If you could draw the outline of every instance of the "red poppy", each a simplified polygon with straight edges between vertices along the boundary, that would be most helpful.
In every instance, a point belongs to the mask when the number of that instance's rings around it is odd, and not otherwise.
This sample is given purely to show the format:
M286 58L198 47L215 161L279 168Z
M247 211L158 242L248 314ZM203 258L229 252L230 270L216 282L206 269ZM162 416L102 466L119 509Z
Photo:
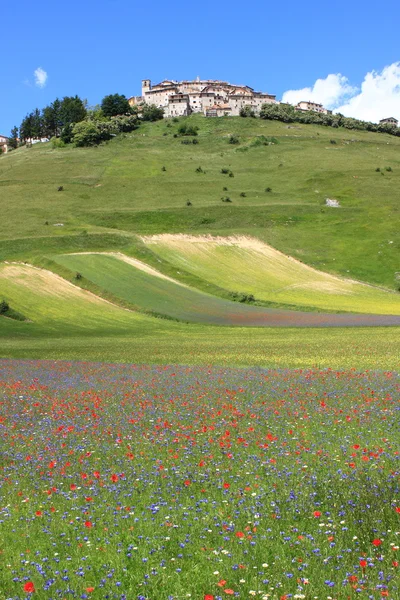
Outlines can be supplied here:
M96 479L98 479L100 476L100 472L98 471L94 471L94 472L93 474Z
M88 502L92 501L94 499L91 497L85 497L85 501Z
M84 525L86 526L84 527L90 528L92 527L92 523L89 521L85 521Z
M229 589L224 589L224 592L229 595L234 595L234 590L227 588Z
M226 580L220 580L217 584L217 586L222 587L226 584Z
M23 588L25 592L30 593L34 593L35 591L35 587L33 582L29 581L28 582L24 584L24 588Z
M240 538L244 538L245 536L246 535L242 532L240 531L235 533L236 537Z
M364 569L367 565L367 561L362 559L361 561L360 559L360 563L359 563L362 568Z
M204 595L204 600L214 600L214 596L209 594L205 594L207 595Z
M314 517L318 518L319 517L321 516L321 512L319 511L314 511L313 513Z
M188 479L187 478L184 482L184 484L187 488L191 483L192 482Z
M396 507L395 506L395 511L398 513L400 513L400 506Z
M72 491L76 490L77 486L75 484L71 484L70 486L70 490Z
M36 511L35 515L38 517L42 516L42 511L38 510L39 511Z
M224 489L228 489L230 488L230 484L226 482L223 484Z
M111 477L112 482L114 482L114 483L118 481L118 475L114 474L112 474Z
M86 592L90 593L94 591L95 588L93 587L87 587L86 590Z
M379 547L382 543L383 542L379 539L374 539L372 542L372 543L375 547Z

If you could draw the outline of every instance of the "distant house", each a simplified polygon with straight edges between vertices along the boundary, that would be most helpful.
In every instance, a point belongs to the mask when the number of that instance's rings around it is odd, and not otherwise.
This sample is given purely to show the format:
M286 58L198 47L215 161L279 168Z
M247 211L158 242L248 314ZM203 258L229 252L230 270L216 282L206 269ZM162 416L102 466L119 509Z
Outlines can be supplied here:
M398 126L398 121L397 119L393 117L389 117L381 120L379 122L380 125L387 125Z
M6 153L8 150L8 144L9 138L3 135L0 135L0 151Z
M322 104L317 103L309 101L301 101L295 106L295 110L302 111L311 111L318 112L324 114L329 114L332 112L325 108L324 108Z

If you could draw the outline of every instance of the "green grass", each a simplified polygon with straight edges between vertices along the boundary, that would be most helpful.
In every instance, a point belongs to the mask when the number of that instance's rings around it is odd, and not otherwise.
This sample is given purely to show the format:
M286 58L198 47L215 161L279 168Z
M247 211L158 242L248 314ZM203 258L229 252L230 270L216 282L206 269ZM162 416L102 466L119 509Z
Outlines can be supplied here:
M257 299L278 304L280 302L301 307L314 307L314 309L387 314L400 314L400 294L336 277L310 268L255 240L231 238L227 244L224 238L211 239L202 237L162 236L154 239L150 238L145 239L149 249L176 267L178 271L182 269L191 273L201 280L209 282L226 290L252 293Z
M72 236L86 230L90 233L128 232L133 233L186 232L242 233L254 235L279 249L323 270L391 287L395 286L394 275L398 269L399 241L397 222L399 208L400 140L391 136L311 126L289 127L285 124L242 118L210 119L194 116L189 119L199 126L198 145L183 146L173 135L179 125L165 121L143 125L138 131L97 148L83 149L52 149L51 144L37 145L30 149L20 149L0 159L0 185L5 197L0 225L0 240L28 238ZM250 147L258 135L273 136L280 142L271 146ZM339 210L324 207L325 196L338 199L342 206ZM237 146L229 144L230 134L238 135L241 143ZM378 167L392 166L393 172L375 173ZM223 167L233 170L234 179L220 173ZM221 197L229 195L233 204L222 204ZM64 192L56 192L59 185L64 185ZM199 165L206 173L195 173ZM333 136L338 145L328 143ZM187 199L193 203L191 207L186 206ZM269 185L271 193L264 192Z

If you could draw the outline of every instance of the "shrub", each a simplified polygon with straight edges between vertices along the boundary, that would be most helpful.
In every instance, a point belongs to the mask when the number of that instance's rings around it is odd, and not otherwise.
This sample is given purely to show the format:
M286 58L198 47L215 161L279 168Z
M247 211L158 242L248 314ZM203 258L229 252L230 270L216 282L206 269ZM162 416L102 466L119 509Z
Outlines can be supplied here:
M229 295L232 300L236 302L245 303L253 303L255 302L255 298L253 294L249 294L241 292L229 292Z
M330 142L332 145L336 145L337 144L336 140L332 139L331 138Z
M233 178L234 176L233 172L231 170L229 173L229 177Z
M201 166L200 166L196 168L195 172L200 173L204 173L204 172Z
M195 137L192 141L192 145L193 144L195 145L199 143L199 140L196 138Z
M266 187L265 190L265 192L270 193L268 192L272 192L272 188L270 187Z
M392 167L388 166L390 167L387 167L384 169L388 172L392 172Z
M110 139L114 135L111 122L101 121L83 121L75 124L73 127L73 141L77 147L93 146Z
M245 192L241 192L240 195L240 197L244 197L242 198L246 197L246 193Z
M190 200L187 200L186 205L188 206L192 206L192 204Z
M166 171L166 167L164 165L161 170L164 172Z
M231 135L229 139L229 143L235 145L240 143L239 137L235 135Z
M378 166L375 170L376 172L380 172L381 170Z
M197 134L199 128L196 126L185 123L183 123L178 129L178 135L183 136L197 136L198 132Z
M114 134L123 133L127 133L137 129L139 125L138 118L136 114L129 115L122 115L111 117L110 121Z
M239 115L244 118L249 117L253 118L256 116L255 113L254 109L249 105L246 105L240 109Z
M82 274L79 272L78 271L75 275L75 279L77 280L81 280L82 278Z
M228 188L227 187L223 187L223 191L228 191Z
M230 203L233 201L229 198L231 197L226 197L228 196L224 197L221 198L222 202L229 203Z
M231 171L227 168L221 168L221 171L219 171L223 174L229 174L230 172Z
M56 149L65 147L66 143L60 138L53 137L52 139L51 137L51 142L52 148Z
M57 189L58 192L60 192L64 190L63 186L59 186Z
M145 104L142 108L141 115L142 120L147 121L155 121L163 119L164 115L164 110L154 105L149 105Z
M278 139L274 137L267 137L263 135L259 135L261 136L257 136L251 143L250 146L252 147L267 146L274 145L279 143Z
M0 314L4 315L5 314L9 312L10 308L10 307L7 301L3 299L0 303Z

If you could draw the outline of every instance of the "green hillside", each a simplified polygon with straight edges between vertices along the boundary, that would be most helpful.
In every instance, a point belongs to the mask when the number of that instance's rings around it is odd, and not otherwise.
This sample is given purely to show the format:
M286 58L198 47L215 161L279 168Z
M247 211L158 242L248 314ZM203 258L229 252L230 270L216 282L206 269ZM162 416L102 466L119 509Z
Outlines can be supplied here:
M3 200L0 227L0 258L12 255L21 246L9 241L22 238L59 237L86 233L124 232L136 234L212 232L225 235L237 233L256 236L280 250L322 270L391 287L395 286L394 275L399 269L398 259L400 247L397 223L400 203L400 139L389 135L312 126L287 125L283 123L239 118L206 119L196 115L189 120L199 126L198 145L180 143L184 138L174 137L180 124L169 120L144 124L136 131L100 147L53 149L51 143L21 149L0 158L0 189ZM338 200L342 208L325 207L326 197ZM240 144L229 144L231 133L238 136ZM37 244L33 241L24 245L24 254ZM234 177L221 173L221 169L232 170ZM266 137L273 145L260 145ZM233 202L225 203L220 199L227 197ZM109 246L99 240L94 245ZM64 191L56 192L62 184Z
M197 301L208 293L210 301L205 311L213 313L212 322L221 323L220 314L229 322L229 309L236 314L260 314L267 308L399 315L398 279L400 248L398 225L400 198L400 139L389 135L239 118L206 119L195 115L187 120L199 128L196 145L176 134L183 119L141 124L139 129L95 148L53 148L52 142L19 149L0 158L0 188L2 215L0 222L0 296L28 320L19 322L0 316L0 332L3 356L75 357L114 360L159 361L297 365L318 364L381 366L395 365L400 354L394 329L321 330L259 330L176 323L147 316L155 313L190 321ZM167 233L252 238L297 260L295 271L278 268L259 254L218 245L208 246L208 257L197 243L178 248L170 244L149 243L149 237ZM192 288L178 297L167 282L152 278L121 265L103 269L106 258L72 258L72 252L120 252L144 261L175 280L173 290ZM43 271L9 271L14 261L53 270L56 284L36 280ZM243 306L227 301L231 291L253 293L261 306ZM56 290L62 276L65 286L59 296L48 297L46 289ZM78 285L111 301L113 305L82 291L75 297ZM326 207L326 198L338 200L340 208ZM315 279L305 275L309 266L319 270ZM123 310L123 306L135 307L149 315ZM376 287L344 282L345 278L368 283ZM84 271L83 281L75 280L75 271ZM229 143L233 134L240 143Z

